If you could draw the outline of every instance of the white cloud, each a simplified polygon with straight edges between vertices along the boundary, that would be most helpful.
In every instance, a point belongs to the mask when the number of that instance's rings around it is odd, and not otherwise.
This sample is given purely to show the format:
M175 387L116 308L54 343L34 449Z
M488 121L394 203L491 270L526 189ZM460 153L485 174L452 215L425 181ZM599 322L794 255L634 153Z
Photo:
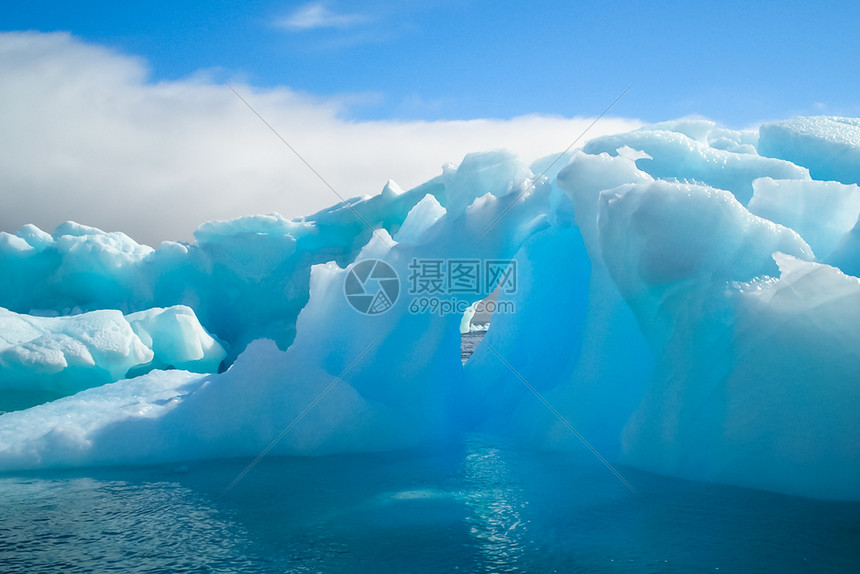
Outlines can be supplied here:
M144 62L75 39L66 34L0 33L0 211L0 230L12 231L29 222L48 230L69 219L111 230L121 230L150 245L165 239L190 240L192 231L203 221L277 211L288 218L308 214L335 203L337 199L228 88L199 76L181 81L149 83ZM507 147L528 161L565 149L592 119L527 116L506 120L440 121L436 122L350 121L341 118L345 102L319 99L283 88L269 91L234 83L236 90L345 197L378 193L390 177L407 190L440 173L442 164L461 161L466 152ZM589 136L628 130L641 125L633 120L603 118Z
M294 30L304 30L324 28L336 28L341 29L355 26L367 22L367 17L359 14L347 14L337 13L331 10L322 2L312 2L298 8L280 23L282 27Z

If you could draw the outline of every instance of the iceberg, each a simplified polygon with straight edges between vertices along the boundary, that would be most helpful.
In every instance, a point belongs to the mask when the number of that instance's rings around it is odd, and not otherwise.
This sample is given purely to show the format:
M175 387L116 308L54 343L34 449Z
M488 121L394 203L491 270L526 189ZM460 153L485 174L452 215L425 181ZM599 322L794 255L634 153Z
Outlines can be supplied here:
M809 179L808 169L777 157L758 155L751 146L747 147L741 142L753 141L746 134L735 132L734 136L729 136L726 130L719 131L718 146L712 146L709 138L713 124L709 122L678 121L666 123L644 128L628 134L598 138L586 144L582 150L590 154L607 153L614 156L625 147L641 152L647 155L636 160L637 167L654 178L699 182L732 192L742 203L748 203L753 191L752 182L760 177L771 177L777 179ZM735 146L726 145L726 140L738 142Z
M850 241L850 235L860 216L860 185L848 185L833 181L819 181L777 180L762 177L754 182L754 193L748 208L753 213L797 231L808 243L820 260L828 261L841 246Z
M860 499L860 425L856 416L860 403L860 193L856 185L857 119L801 118L763 126L757 131L732 131L698 119L665 122L624 134L596 138L578 150L525 165L507 151L473 153L421 186L405 191L389 181L378 196L354 198L302 219L286 220L275 213L202 224L192 244L166 242L154 250L125 236L67 222L49 234L30 225L0 236L0 270L9 280L0 285L0 377L15 376L30 408L0 415L0 471L102 465L132 465L222 457L253 457L263 453L299 455L390 450L433 443L476 430L513 437L537 448L582 449L570 427L613 462L661 474L822 498ZM471 311L492 293L495 310L485 336L465 365L460 360L460 334L470 330ZM97 326L112 333L103 349L92 342ZM384 292L383 306L354 304Z
M183 306L176 306L166 309L156 308L123 316L118 310L100 310L68 316L46 317L18 314L0 307L0 410L15 410L157 369L179 369L201 373L216 372L226 353L221 345L205 331L190 308Z
M815 179L825 181L837 181L845 184L860 183L860 119L825 116L818 117L803 117L762 125L759 131L758 151L763 155L786 160L805 167Z

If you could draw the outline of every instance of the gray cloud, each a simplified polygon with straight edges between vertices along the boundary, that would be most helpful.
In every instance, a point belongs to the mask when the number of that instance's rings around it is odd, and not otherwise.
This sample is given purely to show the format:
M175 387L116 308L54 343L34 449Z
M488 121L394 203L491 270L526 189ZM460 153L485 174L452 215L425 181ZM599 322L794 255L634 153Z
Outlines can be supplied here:
M163 239L189 240L195 227L203 221L276 211L287 217L309 214L338 200L245 106L227 87L202 75L171 82L150 82L145 62L61 33L0 33L0 230L12 232L27 222L49 230L68 219L110 230L122 230L141 242L157 245ZM350 121L342 118L348 100L319 99L284 88L264 90L233 83L238 92L345 197L378 193L390 177L406 190L440 173L443 163L458 163L466 153L495 148L510 148L527 161L563 150L590 123L591 119L529 116L505 120L440 121L436 122ZM589 136L629 130L641 124L632 120L604 118Z

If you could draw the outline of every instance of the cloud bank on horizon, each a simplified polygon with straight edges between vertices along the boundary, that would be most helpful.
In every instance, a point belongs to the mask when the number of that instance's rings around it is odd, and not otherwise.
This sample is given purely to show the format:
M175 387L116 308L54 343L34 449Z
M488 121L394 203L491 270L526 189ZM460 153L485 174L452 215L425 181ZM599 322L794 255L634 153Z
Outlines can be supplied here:
M162 240L189 240L194 229L203 221L276 211L289 218L306 215L339 201L224 84L203 73L175 81L152 81L146 61L61 33L0 33L0 130L4 135L0 152L0 187L4 208L0 214L0 230L13 232L28 222L49 230L66 220L127 232L141 242L157 245ZM237 81L233 86L344 198L377 194L391 178L407 189L440 173L443 163L458 163L469 152L507 147L528 161L562 150L594 120L587 117L568 118L533 115L504 120L432 121L356 121L345 118L349 103L343 99L319 98L283 87L262 89ZM625 131L642 125L637 120L605 117L588 133L589 137ZM309 13L295 25L335 25L324 13Z

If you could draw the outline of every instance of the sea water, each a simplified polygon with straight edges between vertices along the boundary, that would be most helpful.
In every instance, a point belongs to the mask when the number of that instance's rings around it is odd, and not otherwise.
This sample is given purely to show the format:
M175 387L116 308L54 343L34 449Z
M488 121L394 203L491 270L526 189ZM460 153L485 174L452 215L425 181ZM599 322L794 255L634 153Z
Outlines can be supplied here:
M311 458L267 458L252 467L230 491L225 488L249 466L250 460L211 461L140 469L122 468L0 476L0 572L702 572L857 572L860 564L860 503L811 500L746 489L681 481L618 468L638 492L631 492L584 449L565 452L540 452L484 436L472 436L431 449Z
M469 359L485 336L487 331L485 330L478 330L467 333L461 334L461 363L465 364Z

